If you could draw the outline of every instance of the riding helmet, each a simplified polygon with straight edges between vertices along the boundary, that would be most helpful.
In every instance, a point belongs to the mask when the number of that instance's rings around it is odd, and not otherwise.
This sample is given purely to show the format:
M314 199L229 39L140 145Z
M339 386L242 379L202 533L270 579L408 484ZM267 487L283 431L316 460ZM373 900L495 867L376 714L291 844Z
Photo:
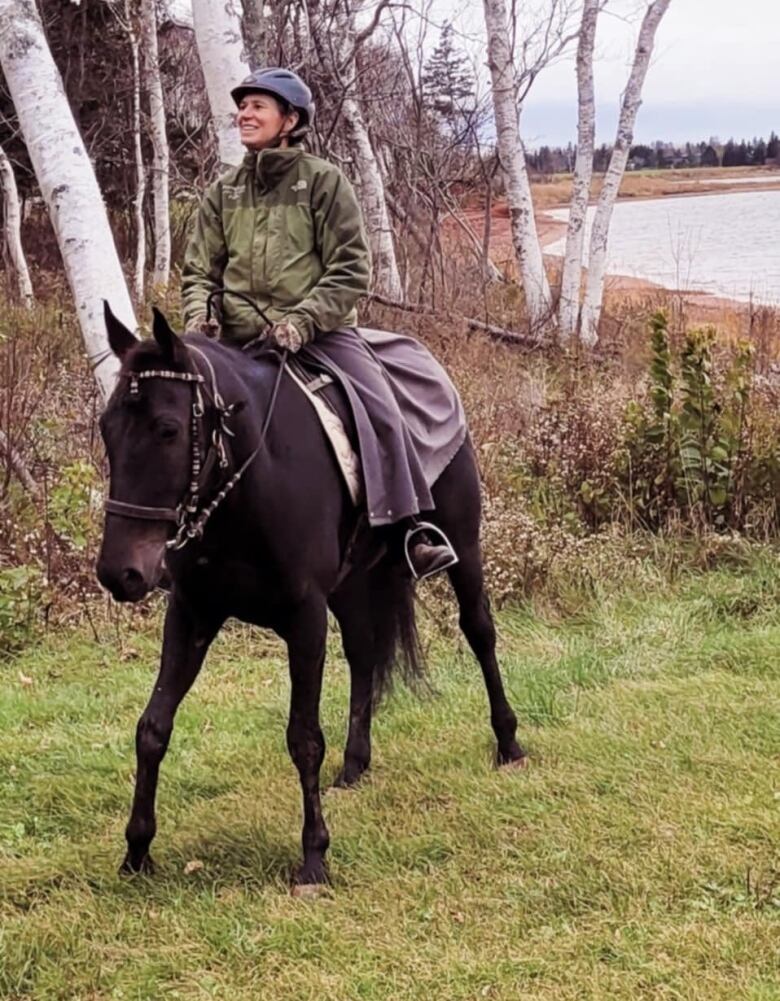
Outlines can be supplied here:
M271 94L287 104L299 114L300 118L298 125L292 134L293 137L302 136L311 127L315 112L315 106L311 91L301 78L293 71L282 68L262 68L253 72L231 91L231 95L237 106L246 94L262 92Z

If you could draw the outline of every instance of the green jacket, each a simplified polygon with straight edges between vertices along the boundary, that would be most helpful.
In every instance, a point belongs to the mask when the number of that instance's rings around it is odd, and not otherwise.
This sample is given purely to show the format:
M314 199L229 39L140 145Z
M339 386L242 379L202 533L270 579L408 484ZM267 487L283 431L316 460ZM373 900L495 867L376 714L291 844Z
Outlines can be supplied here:
M247 154L240 166L225 173L206 190L185 254L182 281L183 308L185 327L205 317L207 294L221 286L248 294L274 322L284 319L294 323L307 343L319 332L356 324L356 303L368 291L370 272L369 254L360 209L349 181L337 167L296 147ZM225 295L221 309L223 337L246 341L262 333L266 325L259 315L238 297ZM213 303L219 307L220 296Z

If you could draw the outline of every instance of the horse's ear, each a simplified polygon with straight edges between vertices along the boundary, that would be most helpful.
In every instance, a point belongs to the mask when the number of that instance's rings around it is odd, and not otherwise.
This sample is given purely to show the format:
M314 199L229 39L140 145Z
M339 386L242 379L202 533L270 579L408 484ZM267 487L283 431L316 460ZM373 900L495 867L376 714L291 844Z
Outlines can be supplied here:
M107 300L104 300L104 317L110 349L121 361L134 346L139 343L135 336L113 313Z
M169 361L182 358L185 350L183 344L180 339L170 326L164 315L157 307L153 307L153 336L164 355Z

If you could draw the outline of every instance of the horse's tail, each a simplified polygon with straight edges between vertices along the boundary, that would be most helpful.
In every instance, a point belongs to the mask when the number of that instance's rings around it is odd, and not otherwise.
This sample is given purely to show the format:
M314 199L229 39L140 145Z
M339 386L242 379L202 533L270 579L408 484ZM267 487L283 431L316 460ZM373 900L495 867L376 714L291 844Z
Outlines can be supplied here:
M425 677L425 661L417 629L414 599L414 587L411 579L399 565L383 561L373 570L371 610L376 656L374 667L374 700L376 704L390 690L394 676L399 670L404 681L413 688L418 687Z

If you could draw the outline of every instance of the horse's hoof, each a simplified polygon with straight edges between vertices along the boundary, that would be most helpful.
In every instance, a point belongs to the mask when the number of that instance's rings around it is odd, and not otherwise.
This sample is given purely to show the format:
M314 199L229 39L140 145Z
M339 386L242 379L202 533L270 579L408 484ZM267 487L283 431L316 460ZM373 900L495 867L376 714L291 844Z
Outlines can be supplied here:
M118 871L120 876L153 875L155 871L155 865L150 855L146 854L137 864L127 853Z
M497 764L500 769L514 769L526 769L529 764L529 757L521 748L517 747L511 749L507 754L498 753Z
M503 762L499 766L501 770L526 770L529 766L529 760L528 756L524 755L519 758Z
M348 790L356 787L365 773L366 769L356 772L348 772L343 768L335 778L331 788L341 790Z
M326 884L320 883L305 883L303 884L295 884L292 888L291 892L293 897L299 899L317 899L327 893L328 888Z

